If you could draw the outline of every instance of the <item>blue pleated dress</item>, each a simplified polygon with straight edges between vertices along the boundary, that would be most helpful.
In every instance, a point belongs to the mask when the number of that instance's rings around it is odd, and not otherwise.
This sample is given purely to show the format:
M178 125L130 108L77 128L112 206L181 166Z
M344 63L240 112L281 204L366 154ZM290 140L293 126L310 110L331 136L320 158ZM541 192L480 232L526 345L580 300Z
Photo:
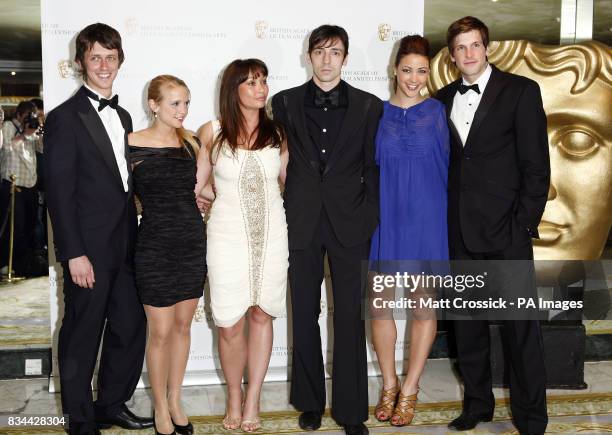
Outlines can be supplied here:
M448 260L447 215L447 191L449 156L449 134L444 105L435 99L429 98L407 109L395 106L388 102L384 102L384 112L379 125L376 138L376 161L380 169L380 223L372 238L370 256L371 264L396 260Z

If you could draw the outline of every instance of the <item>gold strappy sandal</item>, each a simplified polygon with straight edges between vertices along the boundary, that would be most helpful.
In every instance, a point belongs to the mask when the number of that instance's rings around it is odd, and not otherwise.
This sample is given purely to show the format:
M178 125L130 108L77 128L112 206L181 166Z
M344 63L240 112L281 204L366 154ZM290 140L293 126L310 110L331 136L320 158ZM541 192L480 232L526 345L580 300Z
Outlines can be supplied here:
M241 423L241 417L231 417L227 414L223 419L222 423L225 430L235 430L239 428Z
M408 425L411 423L415 415L415 410L417 401L418 389L417 392L411 395L404 395L400 392L398 396L398 400L392 415L391 420L391 424L398 427Z
M258 417L254 417L256 418L242 420L240 427L243 432L248 432L246 433L254 432L260 429L261 427L261 419Z
M383 388L378 404L377 404L374 412L375 416L378 421L383 422L389 421L395 408L396 402L401 389L401 385L398 378L396 378L396 386L388 389Z

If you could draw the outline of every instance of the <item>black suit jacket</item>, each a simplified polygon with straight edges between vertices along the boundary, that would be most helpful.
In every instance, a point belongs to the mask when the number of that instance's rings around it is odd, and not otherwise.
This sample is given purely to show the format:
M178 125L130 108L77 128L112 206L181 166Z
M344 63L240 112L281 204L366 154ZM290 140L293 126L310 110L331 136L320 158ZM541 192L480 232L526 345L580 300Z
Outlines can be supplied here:
M375 96L348 85L348 107L336 142L323 173L319 169L319 160L317 148L308 134L304 110L304 97L307 87L307 83L298 87L282 91L272 98L273 117L284 126L288 139L289 159L284 196L290 249L305 249L311 241L318 223L322 207L326 210L336 236L344 247L355 246L368 240L378 224L379 174L375 159L375 137L379 120L382 113L382 101Z
M530 235L537 238L537 229L547 200L550 178L550 168L546 118L538 84L530 79L501 71L492 65L492 73L483 94L464 147L454 125L450 118L454 97L461 79L450 84L440 90L435 96L446 105L449 127L451 134L451 149L449 173L449 202L448 213L449 243L461 236L467 249L473 252L489 252L501 250Z
M48 208L52 225L57 259L63 262L86 254L95 267L114 268L131 259L137 222L133 194L131 170L128 157L127 136L133 129L130 114L120 106L117 110L125 131L125 154L128 164L128 193L125 192L110 140L99 117L82 87L75 95L50 112L46 118L44 140L44 166Z

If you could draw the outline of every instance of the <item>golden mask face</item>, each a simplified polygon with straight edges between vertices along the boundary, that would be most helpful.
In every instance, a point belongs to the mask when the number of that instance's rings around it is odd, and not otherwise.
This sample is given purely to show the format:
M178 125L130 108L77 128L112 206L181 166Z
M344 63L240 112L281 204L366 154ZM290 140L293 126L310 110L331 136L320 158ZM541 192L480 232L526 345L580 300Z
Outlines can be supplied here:
M540 239L534 241L534 255L536 259L596 259L601 256L612 222L612 56L607 45L592 41L568 46L544 46L523 41L491 42L489 49L489 60L500 69L531 78L539 84L547 117L551 171L551 185L545 211L539 227ZM434 92L459 76L448 56L445 48L432 61L429 91Z

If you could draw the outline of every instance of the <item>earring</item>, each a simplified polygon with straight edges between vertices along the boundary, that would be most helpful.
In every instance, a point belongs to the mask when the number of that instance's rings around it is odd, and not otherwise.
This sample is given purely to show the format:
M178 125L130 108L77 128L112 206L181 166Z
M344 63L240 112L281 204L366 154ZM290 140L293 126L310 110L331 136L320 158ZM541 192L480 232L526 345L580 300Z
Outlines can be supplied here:
M154 113L154 117L157 118L158 116L157 112L152 112Z

